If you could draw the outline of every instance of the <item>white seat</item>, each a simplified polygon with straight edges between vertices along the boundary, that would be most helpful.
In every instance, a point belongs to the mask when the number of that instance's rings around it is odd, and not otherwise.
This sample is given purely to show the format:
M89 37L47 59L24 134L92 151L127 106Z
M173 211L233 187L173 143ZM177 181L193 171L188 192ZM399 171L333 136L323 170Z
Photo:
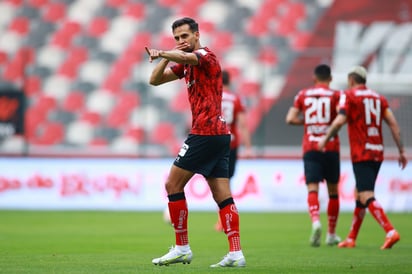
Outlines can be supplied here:
M98 113L104 115L110 112L114 104L115 99L111 93L107 91L103 90L95 90L95 91L91 93L87 99L86 106L87 106L87 110Z
M67 143L75 145L85 145L89 143L92 139L93 137L94 130L93 126L89 123L82 121L76 121L71 123L70 123L67 128L66 135L66 139Z

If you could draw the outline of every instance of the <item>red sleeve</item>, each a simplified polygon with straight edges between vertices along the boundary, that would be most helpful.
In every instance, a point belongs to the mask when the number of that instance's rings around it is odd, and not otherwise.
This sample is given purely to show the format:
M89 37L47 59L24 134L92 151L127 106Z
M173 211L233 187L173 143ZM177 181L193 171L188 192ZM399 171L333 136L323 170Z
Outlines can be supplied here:
M294 101L293 106L294 107L300 110L303 110L302 97L303 99L303 91L301 91L294 97Z
M171 69L174 74L180 79L184 77L184 65L182 64L176 64L172 66L171 65Z

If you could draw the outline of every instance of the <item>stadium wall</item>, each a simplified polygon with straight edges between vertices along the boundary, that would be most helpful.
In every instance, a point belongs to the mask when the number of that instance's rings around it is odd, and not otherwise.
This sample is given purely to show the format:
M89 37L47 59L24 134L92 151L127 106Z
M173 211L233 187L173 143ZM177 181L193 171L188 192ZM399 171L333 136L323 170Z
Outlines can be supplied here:
M67 159L45 158L0 158L0 209L49 210L131 210L142 211L163 210L167 204L167 200L163 185L173 159L83 159L73 158ZM302 162L297 159L241 159L238 164L236 173L232 181L232 189L240 211L306 211L306 188L304 182ZM396 160L388 160L383 163L376 185L376 196L386 210L396 212L412 212L412 168L408 167L403 172L399 168ZM190 210L212 211L216 208L203 176L195 175L185 189ZM340 198L342 211L352 211L354 204L353 190L354 180L350 161L343 160L341 166ZM327 192L323 183L320 192L321 210L326 210Z

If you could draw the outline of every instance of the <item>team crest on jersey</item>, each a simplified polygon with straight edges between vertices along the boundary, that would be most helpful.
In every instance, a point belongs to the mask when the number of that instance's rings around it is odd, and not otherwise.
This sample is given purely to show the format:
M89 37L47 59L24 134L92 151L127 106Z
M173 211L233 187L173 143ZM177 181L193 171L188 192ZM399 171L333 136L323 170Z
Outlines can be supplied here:
M197 52L204 56L207 54L207 51L203 49L199 49L198 51L197 49Z

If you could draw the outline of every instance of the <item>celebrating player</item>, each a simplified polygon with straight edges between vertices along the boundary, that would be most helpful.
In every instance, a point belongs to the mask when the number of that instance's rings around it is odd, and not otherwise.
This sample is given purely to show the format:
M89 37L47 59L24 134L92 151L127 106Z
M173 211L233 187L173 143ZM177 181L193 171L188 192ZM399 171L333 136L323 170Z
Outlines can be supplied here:
M178 79L185 78L192 112L192 127L171 168L165 185L169 201L168 206L172 224L175 232L175 246L171 248L169 252L163 256L152 260L155 265L167 265L175 263L190 263L192 259L192 252L189 245L188 232L188 209L184 191L184 187L195 173L202 174L206 179L214 199L217 203L224 230L228 238L230 252L218 263L211 265L211 267L243 267L246 263L240 244L239 221L239 215L232 196L229 183L229 153L230 135L226 123L221 114L222 86L221 67L214 53L206 47L202 47L199 39L200 35L197 22L190 18L186 17L175 21L172 25L172 30L176 45L175 49L171 50L146 49L151 62L156 59L161 59L152 72L149 83L155 86ZM168 68L169 61L175 62L175 64Z
M319 149L323 149L330 138L336 135L340 128L346 123L348 124L348 134L351 152L351 158L356 184L356 205L354 211L352 225L348 237L337 246L344 248L352 248L356 246L356 239L364 217L366 208L386 232L386 237L381 249L387 249L391 247L400 240L400 235L394 228L381 206L375 198L374 191L376 179L381 165L384 159L384 145L382 131L382 120L386 122L391 132L399 151L399 164L402 169L406 168L407 162L398 124L395 117L390 109L386 98L375 91L366 87L367 72L365 68L360 66L356 66L348 73L348 82L349 88L341 98L339 114L333 122L327 133L319 143Z
M340 176L339 139L337 135L327 143L325 151L318 151L318 142L325 133L333 120L337 114L337 108L339 100L339 92L328 88L332 79L331 74L331 70L329 66L323 64L317 66L314 71L314 86L300 91L295 97L294 104L289 110L286 117L286 123L294 125L304 125L303 146L303 157L305 178L308 192L307 200L309 212L312 223L312 230L310 238L310 244L315 247L320 246L321 230L320 214L319 212L320 208L318 196L320 182L326 180L329 198L327 211L328 221L328 231L325 242L329 245L334 245L339 243L340 239L335 232L339 211L338 184Z

